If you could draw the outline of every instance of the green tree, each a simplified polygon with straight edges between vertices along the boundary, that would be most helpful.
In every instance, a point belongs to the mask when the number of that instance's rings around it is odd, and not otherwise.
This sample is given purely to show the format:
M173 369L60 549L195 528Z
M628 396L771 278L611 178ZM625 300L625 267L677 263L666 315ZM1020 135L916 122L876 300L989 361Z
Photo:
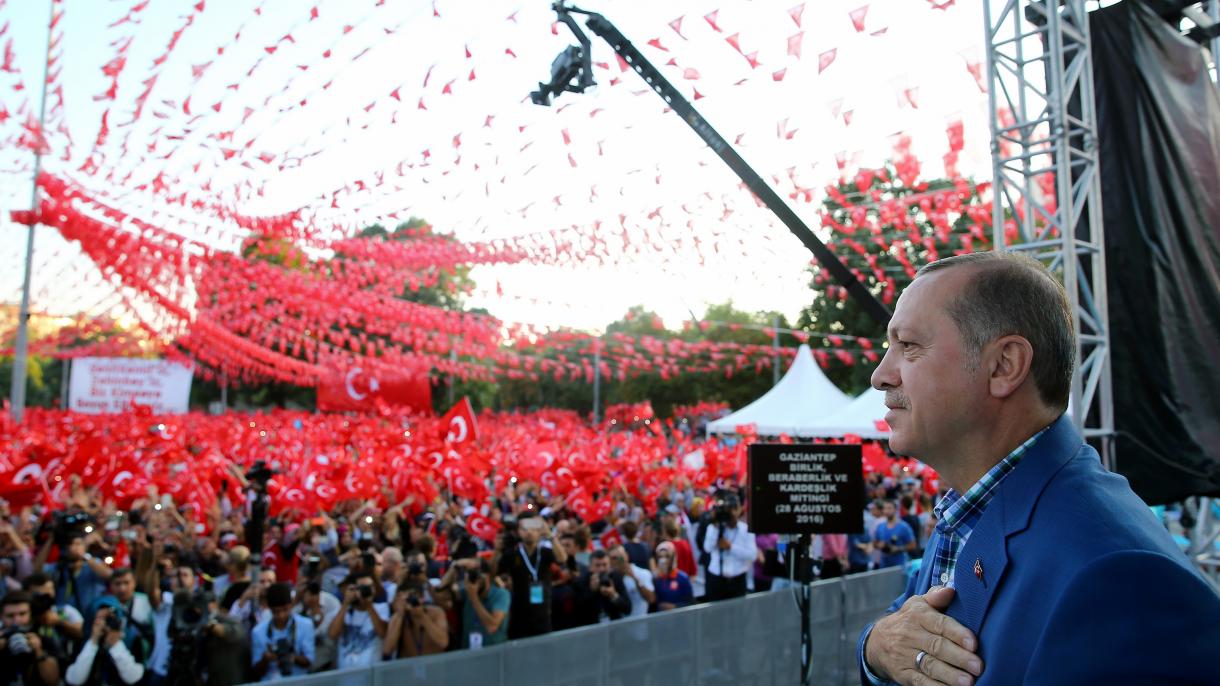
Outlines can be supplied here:
M991 205L979 195L984 188L965 178L943 178L920 182L917 178L917 165L913 174L909 156L881 168L861 170L853 179L844 179L829 187L820 212L824 226L832 230L828 244L861 279L871 293L892 309L898 294L904 289L920 266L943 256L990 247ZM799 315L796 327L818 333L844 336L842 347L822 335L810 340L811 347L829 352L826 373L843 391L856 395L866 389L875 364L862 357L862 347L853 337L864 337L873 342L876 355L883 354L884 327L867 314L855 300L847 297L844 289L830 282L828 274L819 265L809 266L812 301ZM849 351L855 363L848 365L833 354L837 350Z

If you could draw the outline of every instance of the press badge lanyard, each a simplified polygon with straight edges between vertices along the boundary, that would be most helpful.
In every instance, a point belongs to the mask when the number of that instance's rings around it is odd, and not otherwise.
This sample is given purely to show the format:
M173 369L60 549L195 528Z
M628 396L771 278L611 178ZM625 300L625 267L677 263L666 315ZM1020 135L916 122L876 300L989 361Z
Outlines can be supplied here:
M535 605L543 603L543 591L542 586L539 580L539 568L541 564L541 544L536 548L534 561L532 564L526 553L523 544L519 544L519 552L533 580L530 586L530 603Z

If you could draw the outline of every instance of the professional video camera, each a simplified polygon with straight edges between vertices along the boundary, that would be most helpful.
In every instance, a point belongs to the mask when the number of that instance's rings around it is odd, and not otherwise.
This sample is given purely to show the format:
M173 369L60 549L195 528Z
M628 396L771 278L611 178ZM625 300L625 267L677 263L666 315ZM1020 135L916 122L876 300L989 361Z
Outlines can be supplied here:
M49 526L53 542L59 546L66 545L74 535L87 533L88 527L95 526L96 522L92 516L85 512L77 510L54 511Z
M731 492L724 492L715 501L713 513L713 520L717 525L726 526L730 525L735 517L736 511L740 506L740 501L737 495Z
M208 591L198 590L193 592L180 591L175 594L174 599L171 633L173 637L198 637L204 631L211 619L210 604L212 597Z
M168 686L200 686L202 680L199 676L200 672L199 657L203 652L206 629L212 619L209 606L212 599L212 593L202 590L191 591L181 590L174 594L173 610L169 631L171 642L170 662Z

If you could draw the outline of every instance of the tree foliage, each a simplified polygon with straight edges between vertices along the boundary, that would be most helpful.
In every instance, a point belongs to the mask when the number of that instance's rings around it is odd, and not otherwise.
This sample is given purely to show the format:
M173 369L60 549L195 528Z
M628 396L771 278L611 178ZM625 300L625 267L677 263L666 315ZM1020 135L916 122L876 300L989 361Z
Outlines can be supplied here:
M944 256L990 248L991 207L982 194L988 188L964 178L943 178L920 182L909 158L900 158L897 162L878 169L866 169L829 187L820 212L823 226L831 232L828 244L876 297L892 310L899 293L909 284L919 266ZM812 344L827 352L846 348L856 360L851 365L831 354L825 372L845 392L856 394L867 388L874 364L860 364L859 344L849 337L862 337L881 344L886 330L838 285L831 282L827 272L818 265L809 267L812 301L799 313L797 328L845 337L840 347L824 336L810 340ZM884 352L876 345L877 354Z

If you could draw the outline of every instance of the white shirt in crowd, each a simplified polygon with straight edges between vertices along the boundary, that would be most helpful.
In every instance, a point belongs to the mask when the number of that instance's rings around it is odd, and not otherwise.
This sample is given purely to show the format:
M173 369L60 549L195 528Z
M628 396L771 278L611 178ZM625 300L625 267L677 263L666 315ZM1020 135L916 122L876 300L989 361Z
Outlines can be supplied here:
M253 626L271 620L271 613L270 609L259 604L255 611L254 606L249 600L239 600L234 602L229 611L230 617L239 623L248 630Z
M648 614L649 603L644 598L640 592L640 586L651 592L655 592L653 577L650 571L632 564L631 568L635 578L625 575L623 579L631 605L630 617L644 616Z
M299 603L294 608L295 613L309 618L314 623L316 647L315 656L315 666L331 665L336 655L336 642L329 638L327 631L335 617L341 610L342 604L335 596L323 590L319 596L319 613L315 615L306 609L303 604Z
M739 521L735 527L724 529L724 537L729 540L731 547L723 551L718 548L720 528L714 524L710 525L704 539L704 551L710 554L711 558L707 569L708 573L727 578L736 577L747 573L752 567L757 555L757 548L754 534L749 532L747 524Z
M338 598L323 590L319 595L319 606L321 616L319 620L315 621L315 627L324 632L330 625L335 617L341 609L342 605ZM295 613L300 614L315 619L302 603L297 603L294 609Z
M122 641L119 641L107 649L113 664L122 682L128 684L135 684L143 678L145 669L143 665L136 661L131 653ZM99 649L98 645L91 637L84 645L74 662L67 669L65 675L65 682L71 686L81 686L88 680L92 672L93 664Z
M162 591L162 602L153 614L154 632L154 646L148 661L148 667L156 674L162 677L168 676L169 661L171 656L171 643L168 632L173 613L173 593L166 591Z
M382 660L382 640L377 637L371 618L366 611L350 609L344 620L344 626L339 639L337 668L342 669L358 667L368 667ZM389 607L387 603L374 603L373 610L385 621L389 620Z

